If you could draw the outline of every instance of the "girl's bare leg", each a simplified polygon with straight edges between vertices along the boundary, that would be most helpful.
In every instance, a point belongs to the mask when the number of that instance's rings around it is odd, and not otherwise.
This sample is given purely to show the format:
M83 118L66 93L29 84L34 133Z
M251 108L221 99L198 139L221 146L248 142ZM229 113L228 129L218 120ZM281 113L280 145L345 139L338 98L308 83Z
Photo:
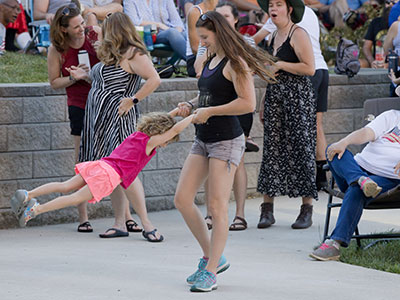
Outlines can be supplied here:
M207 176L208 170L208 159L203 156L192 154L190 154L187 158L182 169L178 183L174 201L176 207L182 215L187 225L202 248L204 256L209 257L210 251L210 239L207 228L202 215L199 209L194 203L195 195Z
M64 182L54 182L45 184L34 189L28 192L28 197L29 199L38 197L42 195L46 195L52 193L64 193L64 194L80 188L87 184L86 183L80 174L78 174L76 175L70 179Z
M236 169L235 165L231 164L229 169L227 163L228 162L212 158L209 161L209 204L212 216L213 216L213 228L211 238L211 246L209 259L206 268L209 271L216 273L219 260L223 253L228 235L228 205L234 179Z
M35 209L35 213L38 215L47 212L52 211L71 206L75 206L86 201L86 202L92 199L93 197L92 193L91 193L89 188L87 185L74 193L69 195L58 197L44 204L40 205Z
M134 181L128 188L125 192L127 197L131 203L136 213L139 217L142 225L145 231L148 232L153 231L155 228L151 222L148 217L147 210L145 202L145 195L143 186L141 182L138 177ZM157 230L156 235L156 239L160 239L160 234ZM151 234L149 237L152 238Z
M205 220L206 224L212 225L212 220L211 211L210 211L208 203L209 201L208 183L208 179L206 179L204 183L204 197L206 208L206 218Z

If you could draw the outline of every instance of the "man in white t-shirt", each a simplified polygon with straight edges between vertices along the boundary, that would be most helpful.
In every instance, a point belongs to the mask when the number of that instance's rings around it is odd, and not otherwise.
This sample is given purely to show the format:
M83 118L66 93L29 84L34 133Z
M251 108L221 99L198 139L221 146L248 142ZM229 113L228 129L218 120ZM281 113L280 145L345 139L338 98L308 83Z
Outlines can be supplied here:
M338 260L340 255L340 246L347 247L360 219L364 207L376 196L391 189L400 184L400 110L390 110L381 114L363 128L356 131L328 147L326 152L330 169L340 190L345 193L338 219L330 240L325 241L318 249L309 255L318 260ZM369 142L362 152L353 157L352 153L346 149L350 144L359 145Z
M20 8L19 4L17 0L0 0L0 55L4 54L5 48L6 26L10 23L14 22L20 12Z
M325 155L325 150L327 146L326 140L323 128L323 113L327 111L328 103L328 92L329 76L328 67L321 52L319 39L320 35L320 30L318 18L312 9L306 6L302 20L297 25L304 29L309 35L312 45L315 62L315 74L310 78L314 89L317 107L317 130L316 153L316 160L317 170L316 179L317 189L320 190L327 185L327 181L325 172L322 167L326 164ZM253 37L256 43L257 44L276 30L276 26L273 23L270 18L258 32Z

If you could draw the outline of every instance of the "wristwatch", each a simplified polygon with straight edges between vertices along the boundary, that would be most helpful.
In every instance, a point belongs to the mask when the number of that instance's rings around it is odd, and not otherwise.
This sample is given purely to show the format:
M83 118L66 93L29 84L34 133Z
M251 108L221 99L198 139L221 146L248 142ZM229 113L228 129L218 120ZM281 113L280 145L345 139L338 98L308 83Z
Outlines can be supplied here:
M139 99L135 98L137 97L132 97L132 101L134 105L138 103L139 103Z

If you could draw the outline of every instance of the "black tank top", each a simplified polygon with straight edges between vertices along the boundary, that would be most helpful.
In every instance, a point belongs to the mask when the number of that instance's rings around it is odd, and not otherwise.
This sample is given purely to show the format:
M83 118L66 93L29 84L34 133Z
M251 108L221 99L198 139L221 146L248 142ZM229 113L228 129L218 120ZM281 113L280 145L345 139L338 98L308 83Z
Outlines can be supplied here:
M216 67L210 70L209 66L212 59L205 65L198 83L200 93L198 102L200 107L218 106L229 103L237 98L237 96L233 83L225 78L223 74L223 70L228 60L225 56ZM196 124L196 135L203 143L212 143L235 138L243 134L243 131L237 116L214 116L209 118L205 124Z
M292 38L293 33L298 27L293 28L295 24L293 24L289 31L288 37L287 38L277 50L276 55L277 58L282 61L294 63L298 63L300 61L299 60L293 48L290 44L291 36ZM277 31L275 31L271 39L271 41L266 50L267 50L269 54L273 55L274 51L274 45L275 37L277 33Z

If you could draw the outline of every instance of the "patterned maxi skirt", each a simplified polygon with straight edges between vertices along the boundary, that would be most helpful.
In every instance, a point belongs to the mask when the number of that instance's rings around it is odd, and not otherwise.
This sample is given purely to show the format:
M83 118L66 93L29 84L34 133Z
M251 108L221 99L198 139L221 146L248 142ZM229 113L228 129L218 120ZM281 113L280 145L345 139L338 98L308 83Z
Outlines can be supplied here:
M271 197L287 195L291 197L307 197L318 198L315 180L316 123L316 106L313 89L310 80L307 76L299 76L284 72L278 76L278 83L268 85L266 91L264 117L264 137L262 162L258 179L257 190L262 193Z

